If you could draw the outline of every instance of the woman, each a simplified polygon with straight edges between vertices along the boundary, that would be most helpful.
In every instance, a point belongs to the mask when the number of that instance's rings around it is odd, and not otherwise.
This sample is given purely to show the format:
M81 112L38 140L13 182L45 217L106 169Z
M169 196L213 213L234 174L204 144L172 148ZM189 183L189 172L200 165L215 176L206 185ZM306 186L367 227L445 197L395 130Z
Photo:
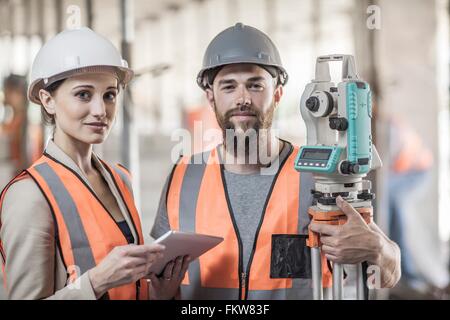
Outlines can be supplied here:
M187 259L169 263L161 279L148 272L152 262L163 254L164 247L159 245L144 245L139 216L135 206L128 172L123 167L110 165L99 159L92 151L92 145L101 143L106 139L115 120L119 90L131 80L133 73L127 66L114 46L106 39L86 28L63 31L46 44L39 52L33 64L28 94L31 101L41 105L44 120L54 126L54 134L42 157L27 170L11 181L3 191L0 198L0 246L3 265L5 286L8 297L14 299L147 299L149 291L148 284L144 277L151 278L150 298L173 298L187 267Z

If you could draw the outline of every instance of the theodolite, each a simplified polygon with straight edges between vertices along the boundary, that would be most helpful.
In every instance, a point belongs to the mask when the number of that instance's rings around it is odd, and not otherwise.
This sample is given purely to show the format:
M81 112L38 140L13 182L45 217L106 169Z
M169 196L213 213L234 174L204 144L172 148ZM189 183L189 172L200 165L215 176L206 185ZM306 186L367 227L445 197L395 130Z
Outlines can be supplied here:
M371 121L372 117L371 91L369 84L358 78L353 55L336 55L319 56L316 62L315 79L307 85L301 98L300 109L307 131L307 144L300 149L295 162L295 170L313 173L315 185L312 191L316 203L307 210L313 222L340 226L346 222L346 215L336 206L336 199L339 195L352 205L369 224L372 218L372 201L376 197L371 191L371 181L363 179L370 171L381 167L381 160L372 141ZM308 245L311 249L311 259L313 290L313 296L315 300L323 299L321 247L320 235L309 230ZM343 299L343 266L334 262L332 290L333 299L338 300ZM331 81L329 61L342 61L342 80L337 86ZM364 299L364 282L362 264L357 264L357 278L356 293L357 299Z

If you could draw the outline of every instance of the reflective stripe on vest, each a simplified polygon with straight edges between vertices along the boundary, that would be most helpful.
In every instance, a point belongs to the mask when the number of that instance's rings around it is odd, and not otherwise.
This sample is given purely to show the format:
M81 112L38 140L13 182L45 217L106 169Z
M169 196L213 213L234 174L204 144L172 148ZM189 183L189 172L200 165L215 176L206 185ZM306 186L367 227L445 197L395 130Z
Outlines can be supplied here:
M69 273L69 278L71 282L78 277L101 262L114 247L129 244L119 227L110 214L95 194L76 173L61 163L47 155L45 155L35 163L27 171L43 193L51 209L53 217L56 223L56 237L63 261ZM138 236L137 243L143 244L143 238L139 216L134 204L131 190L127 188L128 183L121 178L120 169L111 167L103 163L110 174L125 204ZM130 284L108 290L109 299L147 299L148 295L147 281L142 280L134 284Z
M102 161L103 164L108 167L113 171L120 176L120 180L124 182L125 186L132 196L133 196L133 191L131 177L129 172L122 166L118 164L117 167L110 167L105 163Z
M69 241L72 247L73 263L71 264L80 268L79 276L84 273L96 265L93 255L81 218L74 200L55 171L46 163L42 163L29 170L33 177L37 179L33 172L33 168L39 174L46 183L58 207L64 221L65 226L67 229Z
M311 205L312 196L308 188L312 186L312 175L295 172L294 161L298 149L291 148L290 153L276 175L267 201L254 252L249 262L251 266L249 274L247 296L241 295L240 288L246 285L239 276L243 269L240 245L235 229L227 194L217 149L203 154L203 163L194 162L195 155L190 158L184 156L175 168L168 192L167 203L168 216L171 229L220 236L225 239L220 245L190 263L189 269L181 287L181 299L308 299L312 298L311 279L270 278L271 243L273 234L306 234L310 219L307 214L307 208ZM329 284L330 276L325 263L324 268L327 272L324 276L324 284Z

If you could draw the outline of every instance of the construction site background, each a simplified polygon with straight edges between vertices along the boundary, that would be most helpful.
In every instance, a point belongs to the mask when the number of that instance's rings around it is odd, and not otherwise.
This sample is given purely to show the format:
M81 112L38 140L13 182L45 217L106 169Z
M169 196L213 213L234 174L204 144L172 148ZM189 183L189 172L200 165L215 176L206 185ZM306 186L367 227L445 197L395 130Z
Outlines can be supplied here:
M131 85L132 104L120 108L117 122L109 138L96 152L108 161L124 163L132 171L137 202L143 219L143 232L151 242L149 234L156 212L163 184L173 165L171 157L174 146L178 144L178 130L184 128L192 131L199 120L204 130L218 126L203 93L196 84L196 75L201 66L203 52L209 42L219 31L238 22L254 26L267 33L277 45L290 78L273 124L280 137L301 145L306 141L306 130L299 111L300 96L306 84L313 78L316 56L343 52L355 56L359 74L372 85L375 114L375 141L384 165L373 177L376 187L376 221L392 238L399 242L405 255L404 277L397 287L389 291L381 290L371 296L377 299L448 298L445 291L449 284L450 190L449 42L449 0L144 0L0 0L0 189L18 172L38 156L51 133L43 129L39 107L26 103L22 113L7 103L8 91L5 80L12 75L26 77L34 57L44 42L63 29L76 25L87 26L112 40L118 48L125 48L129 54L130 65L137 73ZM194 152L203 149L200 137L194 137ZM338 82L339 66L334 66L332 70ZM0 292L0 299L6 297Z

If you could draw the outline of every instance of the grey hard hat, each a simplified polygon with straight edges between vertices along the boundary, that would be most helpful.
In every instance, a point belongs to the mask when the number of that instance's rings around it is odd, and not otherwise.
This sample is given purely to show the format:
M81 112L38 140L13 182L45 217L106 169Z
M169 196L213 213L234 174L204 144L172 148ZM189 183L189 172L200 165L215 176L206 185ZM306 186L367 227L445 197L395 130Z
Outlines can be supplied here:
M284 68L278 51L275 45L267 35L254 27L248 26L238 22L235 26L226 29L216 36L207 47L203 60L203 66L197 77L197 83L203 89L209 88L210 83L205 75L211 70L226 65L240 63L249 63L259 65L263 67L276 68L278 72L278 77L280 85L286 85L288 78L288 74Z

